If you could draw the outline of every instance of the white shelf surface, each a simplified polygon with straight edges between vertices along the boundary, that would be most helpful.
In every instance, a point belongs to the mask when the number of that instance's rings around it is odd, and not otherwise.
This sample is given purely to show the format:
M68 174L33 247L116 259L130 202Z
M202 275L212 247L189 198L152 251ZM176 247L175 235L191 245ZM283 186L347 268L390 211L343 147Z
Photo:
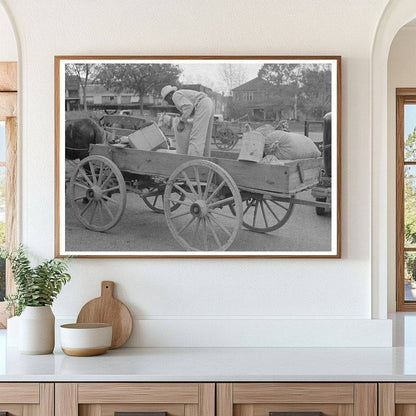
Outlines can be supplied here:
M57 348L54 355L22 355L12 348L7 349L5 331L0 331L0 381L6 382L21 381L52 382L171 382L176 381L181 382L196 381L200 382L251 381L280 381L285 382L298 381L416 381L416 347L379 348L124 348L110 351L104 355L95 357L68 357Z

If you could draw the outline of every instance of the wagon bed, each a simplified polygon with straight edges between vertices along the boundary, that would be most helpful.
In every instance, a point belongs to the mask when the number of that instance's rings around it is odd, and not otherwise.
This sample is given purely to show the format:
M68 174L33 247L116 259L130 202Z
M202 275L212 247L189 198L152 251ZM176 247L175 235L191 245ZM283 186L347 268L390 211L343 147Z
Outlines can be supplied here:
M210 158L197 157L167 152L154 152L103 145L92 145L90 149L90 155L98 155L106 157L114 162L122 172L144 175L153 175L166 178L170 177L174 170L187 161L196 160L208 160L225 169L232 177L238 187L243 190L252 191L263 193L265 192L292 195L302 191L318 183L319 172L322 165L322 158L316 158L287 161L282 165L263 164L237 160L238 154L231 152L213 151Z

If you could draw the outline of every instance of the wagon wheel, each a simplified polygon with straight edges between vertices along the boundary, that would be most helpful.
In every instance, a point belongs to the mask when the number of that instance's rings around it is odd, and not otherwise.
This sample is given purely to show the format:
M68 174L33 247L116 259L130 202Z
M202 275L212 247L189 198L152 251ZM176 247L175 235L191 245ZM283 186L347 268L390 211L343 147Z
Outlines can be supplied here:
M271 232L283 226L287 222L291 215L295 205L293 196L290 201L283 201L268 195L256 194L250 194L249 198L244 198L243 207L243 226L251 231L260 232Z
M324 207L315 207L315 211L318 216L324 216L326 212ZM316 198L316 201L319 202L326 202L326 198Z
M117 109L106 109L108 108L104 109L104 112L108 115L113 115L117 113Z
M149 188L148 192L146 192L140 195L147 207L156 213L164 213L164 195L165 185L161 186L162 185L156 185ZM171 201L171 206L170 210L174 211L181 206L176 202ZM184 198L184 196L175 191L172 195L176 196L179 200Z
M124 211L126 203L126 188L124 179L119 169L112 161L105 157L101 156L88 156L78 164L71 178L69 185L69 197L72 208L78 220L87 228L94 231L107 231L116 225L120 219Z
M239 190L231 176L222 168L211 161L201 160L193 160L180 165L172 174L167 183L164 202L165 206L165 216L170 230L174 237L184 249L195 251L223 251L228 249L235 239L242 222L242 202ZM172 201L180 206L174 213L168 209ZM172 194L177 191L181 196L179 200ZM225 209L234 206L233 211Z
M235 147L236 144L238 140L238 136L231 129L227 128L219 128L216 133L214 137L214 142L218 149L223 150L230 150Z

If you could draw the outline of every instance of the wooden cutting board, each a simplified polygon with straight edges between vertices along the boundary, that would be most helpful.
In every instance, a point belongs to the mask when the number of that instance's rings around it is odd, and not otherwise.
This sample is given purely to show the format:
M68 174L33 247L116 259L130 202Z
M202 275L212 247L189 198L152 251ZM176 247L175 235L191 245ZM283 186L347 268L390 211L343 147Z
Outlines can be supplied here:
M115 283L111 281L103 281L101 284L101 296L92 300L85 304L79 313L77 319L77 323L107 323L112 325L112 340L111 349L119 348L127 341L131 334L132 330L132 317L127 307L120 301L114 298L113 294Z

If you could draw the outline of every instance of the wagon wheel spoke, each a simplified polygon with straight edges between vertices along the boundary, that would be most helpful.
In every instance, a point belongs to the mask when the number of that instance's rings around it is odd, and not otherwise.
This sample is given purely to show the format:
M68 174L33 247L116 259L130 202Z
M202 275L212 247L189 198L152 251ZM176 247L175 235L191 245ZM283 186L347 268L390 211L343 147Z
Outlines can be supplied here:
M287 211L288 209L288 207L286 207L281 204L275 200L273 199L272 199L269 201L276 205L283 209L283 210Z
M221 242L211 222L211 220L209 216L206 219L207 225L213 235L219 249L222 246Z
M175 183L173 186L186 197L190 197L192 195L196 195L195 193L191 193L187 192L179 185Z
M89 164L92 180L94 185L97 184L97 178L95 174L95 167L91 160L89 163Z
M182 174L186 182L186 183L194 196L197 197L198 197L198 194L196 193L191 181L185 171L183 171Z
M93 184L86 173L84 169L84 168L81 167L79 170L79 171L83 177L87 182L90 186L93 186Z
M279 223L281 221L277 215L275 213L270 207L267 200L264 200L264 204L265 204L269 211L274 217Z
M210 211L210 213L214 213L215 215L219 215L219 216L233 220L237 219L236 218L236 217L232 215L228 215L218 211Z
M266 213L265 215L265 210L263 205L263 201L261 199L260 201L260 206L266 227L267 229L269 226L267 220Z
M112 198L105 195L103 195L102 198L103 199L108 202L116 206L119 206L119 202L113 199Z
M167 199L171 202L177 203L177 204L190 207L192 204L190 202L179 200L171 199L173 198L169 198Z
M120 189L120 186L116 185L118 186L116 186L102 190L103 193L113 192Z
M80 216L82 216L86 213L88 209L91 205L93 201L91 199L82 210L81 209Z
M221 207L225 205L229 204L234 201L234 197L230 197L220 200L208 205L209 208L212 209L216 208L217 207Z
M195 222L196 217L192 217L178 232L179 235L183 233L193 222L194 220Z
M113 213L112 212L106 203L102 203L102 205L107 212L111 219L115 218L114 217Z
M205 187L205 189L204 193L203 198L204 199L206 200L208 196L209 190L214 174L215 173L211 170L209 170Z
M209 204L211 200L215 197L224 186L225 185L225 181L222 181L209 197L206 201L207 203L208 204Z
M204 250L207 251L208 251L208 241L207 226L207 222L206 218L203 218L202 221L203 226L203 230L202 234L203 236L203 240Z
M77 186L81 188L86 190L90 189L89 187L77 181L75 181L74 184L74 186Z
M214 223L219 227L229 236L231 236L231 235L230 231L225 228L222 224L218 222L212 214L211 215L210 217ZM215 214L219 214L217 213L215 212Z
M99 201L94 201L94 206L92 210L91 209L90 222L92 222L95 216L96 210L97 210L98 202Z
M195 176L195 178L197 185L197 190L198 198L201 198L202 196L202 189L199 172L198 168L195 165L193 168Z
M103 178L103 167L104 165L102 161L100 161L100 168L98 177L97 182L98 185L101 185Z
M177 214L171 216L172 219L178 218L188 215L192 215L189 211L185 211L187 212L184 212Z

